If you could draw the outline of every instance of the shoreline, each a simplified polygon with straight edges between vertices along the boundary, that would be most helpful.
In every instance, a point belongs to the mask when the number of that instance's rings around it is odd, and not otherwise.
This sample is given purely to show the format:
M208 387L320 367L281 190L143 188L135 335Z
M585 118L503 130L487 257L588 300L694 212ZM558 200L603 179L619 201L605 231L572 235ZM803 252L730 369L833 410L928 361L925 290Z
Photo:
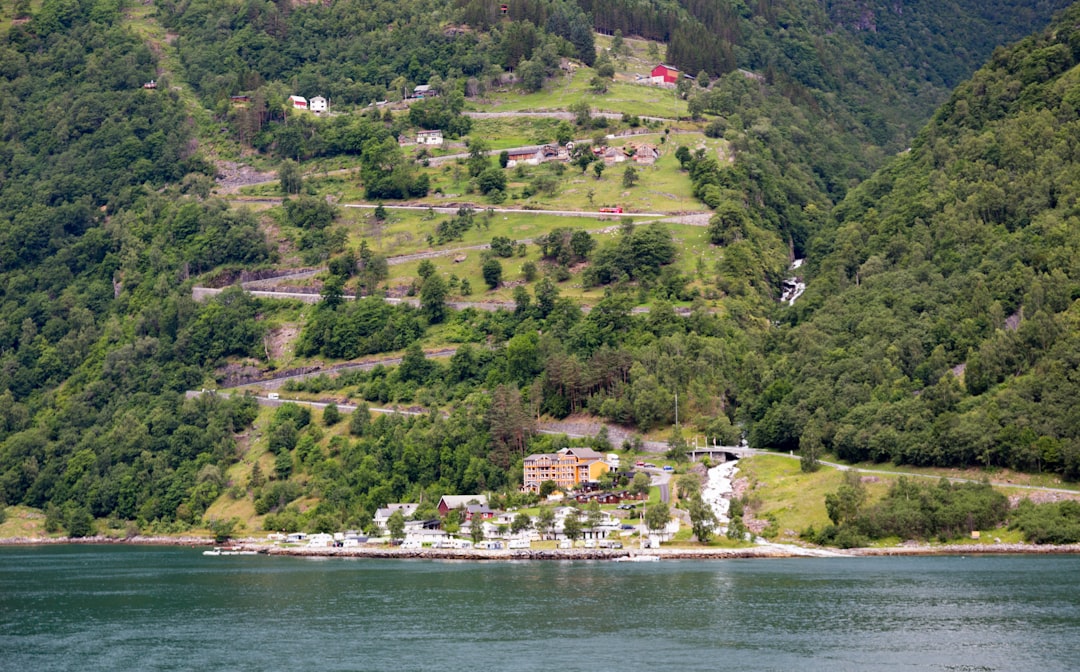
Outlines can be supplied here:
M53 538L21 537L0 539L0 547L15 547L61 545L116 545L206 548L225 546L239 550L254 551L261 555L295 557L483 561L546 561L599 560L610 561L629 556L655 556L662 560L699 560L929 556L1000 555L1049 555L1080 554L1080 544L1060 545L1010 544L957 545L949 546L919 544L874 548L837 549L780 544L761 545L741 548L717 548L601 549L532 549L528 550L434 549L403 549L399 547L380 546L343 548L335 547L278 546L254 539L239 539L221 544L204 537L143 537L119 538L96 536L77 538L57 537Z

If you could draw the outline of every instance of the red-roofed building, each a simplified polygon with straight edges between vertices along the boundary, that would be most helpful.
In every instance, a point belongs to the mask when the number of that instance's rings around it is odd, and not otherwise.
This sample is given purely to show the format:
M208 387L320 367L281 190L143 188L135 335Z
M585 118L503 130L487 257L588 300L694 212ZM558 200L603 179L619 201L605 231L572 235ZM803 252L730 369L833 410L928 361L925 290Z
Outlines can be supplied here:
M656 84L673 84L677 83L681 71L676 68L662 64L660 64L651 71L651 81Z

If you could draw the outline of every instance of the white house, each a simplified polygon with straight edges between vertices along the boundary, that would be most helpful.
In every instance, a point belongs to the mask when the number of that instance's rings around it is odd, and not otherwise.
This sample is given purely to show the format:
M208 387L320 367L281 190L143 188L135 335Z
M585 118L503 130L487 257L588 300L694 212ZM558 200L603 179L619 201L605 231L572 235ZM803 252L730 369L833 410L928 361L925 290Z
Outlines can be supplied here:
M394 512L400 510L406 520L413 516L419 505L416 503L391 503L385 507L377 509L372 521L381 529L385 531L387 522Z
M441 130L421 130L418 131L416 140L417 144L438 146L443 144L444 140Z
M316 114L322 114L326 112L328 108L327 99L321 96L316 96L309 100L309 109Z
M423 85L419 85L414 88L413 93L413 98L421 98L434 96L435 92L430 85L425 84Z
M600 519L596 528L590 528L586 520L586 512L570 507L559 507L554 510L555 518L553 532L556 539L564 538L565 532L565 523L567 516L577 510L582 529L582 539L605 539L610 535L615 535L620 529L620 521L606 511L602 511Z
M295 95L291 95L289 98L289 102L293 109L301 110L305 110L309 109L307 99L301 96Z

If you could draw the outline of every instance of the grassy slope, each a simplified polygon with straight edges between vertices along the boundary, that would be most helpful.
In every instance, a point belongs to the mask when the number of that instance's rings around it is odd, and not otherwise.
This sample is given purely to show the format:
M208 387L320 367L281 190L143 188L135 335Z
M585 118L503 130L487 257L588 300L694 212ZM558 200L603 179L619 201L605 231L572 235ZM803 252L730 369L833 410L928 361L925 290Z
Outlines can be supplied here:
M826 465L817 472L809 474L801 472L800 460L782 455L762 455L740 460L737 478L747 478L751 484L748 493L756 518L774 517L780 532L778 539L782 541L793 541L801 531L811 526L818 528L829 524L824 502L825 495L836 490L843 481L843 473ZM892 474L863 474L864 481L868 494L868 504L880 500L895 480L902 476L934 478L967 478L977 480L986 475L979 470L962 471L942 469L897 467L890 465L862 465L874 471L892 471ZM952 542L960 545L991 544L998 538L1005 543L1019 543L1022 539L1020 533L1002 527L991 530L984 530L981 539ZM1008 481L1020 485L1037 484L1041 487L1061 487L1060 483L1049 485L1030 474L994 474L994 482ZM1032 495L1032 491L1019 488L999 487L1006 495L1024 497ZM883 546L901 543L903 539L886 539L876 545Z
M541 91L523 95L516 91L498 92L490 96L488 105L477 105L476 110L498 112L567 110L572 105L583 100L588 102L594 110L601 111L667 118L676 118L687 114L686 101L677 99L674 90L617 80L612 82L605 94L595 94L588 85L595 73L591 68L583 67L578 69L571 75L564 75L547 82ZM647 67L640 74L648 74Z

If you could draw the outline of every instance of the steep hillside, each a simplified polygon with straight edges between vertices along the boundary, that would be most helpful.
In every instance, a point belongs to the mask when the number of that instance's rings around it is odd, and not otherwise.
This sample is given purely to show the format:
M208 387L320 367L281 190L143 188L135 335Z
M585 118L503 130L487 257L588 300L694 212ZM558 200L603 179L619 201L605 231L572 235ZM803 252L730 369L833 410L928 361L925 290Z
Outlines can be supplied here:
M648 37L669 42L666 59L695 77L702 70L716 76L741 67L763 74L797 104L821 107L827 114L838 115L849 133L858 133L864 142L900 149L955 86L979 66L995 47L1039 30L1054 12L1068 5L1068 0L954 0L950 2L911 0L833 0L824 3L807 0L763 0L747 3L730 0L684 0L660 2L640 2L624 0L579 0L580 5L593 15L598 30Z
M157 15L140 6L138 21L160 21L171 35L150 47L135 37L121 3L47 1L0 36L0 503L45 508L50 527L84 534L95 517L118 529L180 530L200 525L211 506L251 510L278 527L362 525L387 501L517 487L525 452L559 448L564 440L534 436L536 418L586 414L643 433L691 426L710 441L736 441L746 428L756 444L920 463L988 463L1076 472L1075 411L1063 399L1074 391L1076 252L1071 148L1075 121L1073 9L1053 32L1003 51L954 97L906 155L846 198L832 228L829 208L903 140L923 96L888 81L934 54L912 34L876 45L865 18L851 23L847 5L761 3L714 15L707 5L645 4L658 26L670 12L680 31L711 30L733 51L709 87L675 93L605 77L587 12L565 0L515 3L504 20L484 4L353 2L316 3L160 2ZM287 314L299 365L394 350L401 364L291 385L290 394L335 394L361 406L349 420L288 405L262 416L250 397L185 399L184 391L214 386L221 369L274 368L269 330L277 310ZM302 176L291 162L266 194L297 196L257 214L213 197L213 171L200 153L198 133L235 137L246 151L282 159L336 158L355 174ZM485 149L580 137L603 147L613 131L643 133L664 152L655 164L613 177L590 151L539 167L496 165ZM459 159L403 150L395 138L417 128L439 127L454 142L483 122L461 115L465 106L574 94L572 118L503 121L508 137L477 130ZM194 276L221 284L274 263L280 256L326 269L307 287L329 299L313 307L263 302L234 286L203 305L190 300ZM531 219L538 197L592 215L607 202L663 203L717 212L664 225L639 218L586 233L555 217ZM774 300L791 250L811 252L812 291L786 314ZM439 259L397 258L403 294L415 294L421 306L382 302L389 266L382 239L415 252L438 247ZM418 212L389 221L385 208L361 215L332 204L343 195L375 199L428 198ZM435 193L521 206L503 217L462 207L444 218L435 215ZM324 117L284 112L287 95L324 93L350 113ZM932 92L963 72L967 52L909 75ZM446 297L467 298L483 285L512 305L510 310L451 309ZM371 101L399 97L423 82L444 95L393 110L362 111ZM364 402L416 405L433 413L376 420L362 410ZM619 105L661 105L703 119L647 121ZM196 130L178 86L190 86L215 122ZM448 362L426 359L421 345L454 346ZM987 21L959 4L949 6L980 31ZM561 74L561 58L598 66ZM612 102L612 116L590 117L596 101ZM1033 20L1050 5L1029 2L1022 21ZM157 49L167 49L175 67L164 77ZM678 428L669 436L675 457L685 443ZM962 383L941 374L965 363ZM346 303L344 289L376 296ZM942 15L919 30L952 22ZM871 59L896 50L896 61Z
M145 88L156 77L156 56L125 27L121 12L105 3L45 3L31 21L13 26L0 37L0 115L3 119L0 164L0 501L49 508L51 525L79 524L92 516L117 520L195 518L218 493L220 469L235 460L233 432L251 423L252 403L184 402L182 391L203 384L207 361L229 354L246 354L258 341L251 301L242 296L203 308L192 303L183 282L190 274L228 263L258 263L270 255L250 215L204 199L213 183L205 163L194 149L192 127L176 94L166 88Z
M1080 128L1080 8L1072 6L1047 30L1012 47L997 49L989 63L958 88L906 153L854 191L835 209L839 227L811 243L811 288L790 315L790 325L775 335L767 390L753 411L755 444L789 448L829 448L845 459L921 464L1006 466L1080 476L1080 419L1077 415L1080 298L1080 169L1077 139Z

